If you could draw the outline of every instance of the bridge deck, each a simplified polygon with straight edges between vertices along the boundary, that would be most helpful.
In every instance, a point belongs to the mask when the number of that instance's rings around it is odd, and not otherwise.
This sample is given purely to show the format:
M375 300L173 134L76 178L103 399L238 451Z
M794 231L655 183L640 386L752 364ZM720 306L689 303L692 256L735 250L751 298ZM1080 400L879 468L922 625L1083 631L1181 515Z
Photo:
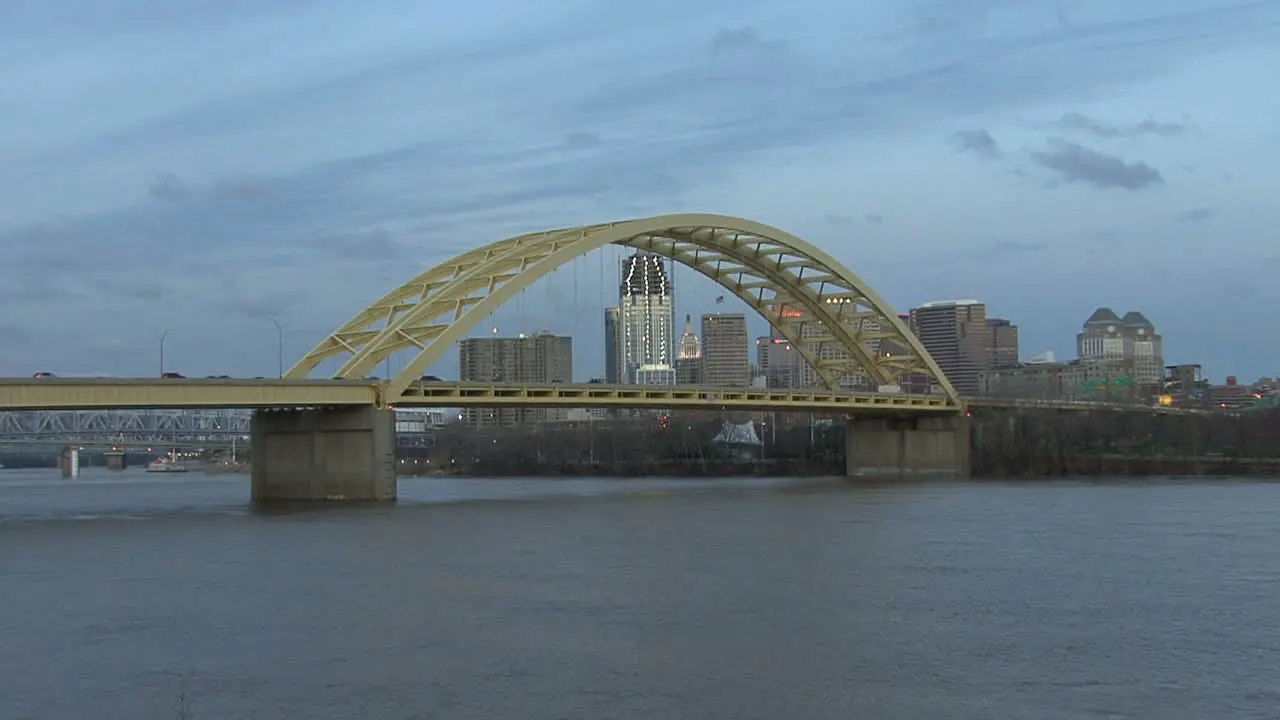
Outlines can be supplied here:
M424 382L411 385L399 398L388 399L385 380L257 379L52 378L0 378L0 410L211 409L253 409L385 405L406 408L496 408L509 407L767 410L789 412L884 414L955 413L958 409L942 395L833 392L815 389L795 390L690 386L655 386L587 384L492 384L457 382ZM1129 404L1062 400L1047 401L1007 398L983 397L966 399L969 408L1039 408L1082 411L1113 410L1130 412L1140 410L1175 414L1208 412L1200 409L1153 407Z
M816 412L908 412L942 413L958 411L944 396L681 386L670 387L588 384L492 384L435 382L415 384L390 404L399 407L584 407L674 409L723 409ZM385 383L377 380L307 380L67 378L31 379L0 379L0 410L156 409L179 408L272 408L383 405Z

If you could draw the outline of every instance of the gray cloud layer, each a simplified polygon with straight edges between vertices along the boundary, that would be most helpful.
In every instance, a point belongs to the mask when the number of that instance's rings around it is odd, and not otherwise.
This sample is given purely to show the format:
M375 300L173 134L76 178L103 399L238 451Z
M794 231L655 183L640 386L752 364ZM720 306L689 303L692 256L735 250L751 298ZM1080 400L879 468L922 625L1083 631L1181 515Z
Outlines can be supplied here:
M1030 154L1033 162L1050 171L1062 181L1083 183L1103 189L1116 188L1131 190L1138 190L1165 183L1160 171L1141 161L1127 162L1120 158L1067 141L1057 140L1051 143L1050 149Z
M1135 123L1120 125L1110 123L1075 112L1067 112L1055 124L1058 128L1069 131L1077 131L1108 139L1113 138L1135 137L1145 135L1168 136L1182 135L1188 131L1188 126L1184 124L1163 122L1150 118Z
M982 129L975 130L964 130L956 132L953 136L953 141L960 150L971 153L986 159L996 159L1000 157L1001 153L998 143L988 130Z
M1057 17L1050 3L926 0L854 32L811 33L751 19L821 17L828 26L864 27L854 7L716 4L557 10L543 28L502 28L482 42L462 38L425 51L422 41L351 67L209 97L96 131L54 148L0 150L0 185L21 212L56 196L64 181L97 172L102 186L137 188L133 201L87 212L77 204L93 199L68 190L39 221L0 223L0 267L0 292L21 322L29 322L52 358L77 352L68 337L108 340L122 329L98 321L126 313L139 325L165 326L172 315L219 327L289 313L292 326L325 329L422 266L496 237L539 228L690 209L752 213L752 207L690 207L692 194L762 173L759 157L827 147L853 138L918 139L912 152L939 152L938 136L986 117L1008 120L1032 106L1046 118L1148 80L1173 76L1193 57L1253 42L1277 15L1275 2L1223 4L1209 11L1148 2L1099 20ZM1159 155L1122 159L1106 141L1186 135L1186 125L1109 113L1107 121L1069 111L1052 125L1055 134L1091 137L1100 149L1061 139L1027 154L986 129L959 130L950 138L955 148L1003 167L1020 162L1061 182L1108 189L1143 190L1164 184ZM862 218L836 229L889 235L907 219L896 207L813 206L813 217ZM288 21L299 5L244 3L203 10L227 24L251 13ZM146 26L173 33L192 24L154 2ZM0 54L26 36L12 23L0 32ZM237 363L236 330L228 333L220 364ZM113 20L85 0L96 24ZM1189 203L1162 210L1165 224ZM79 318L86 305L99 311L96 321ZM42 331L80 323L78 332ZM907 272L888 281L915 282ZM63 290L49 299L50 283Z

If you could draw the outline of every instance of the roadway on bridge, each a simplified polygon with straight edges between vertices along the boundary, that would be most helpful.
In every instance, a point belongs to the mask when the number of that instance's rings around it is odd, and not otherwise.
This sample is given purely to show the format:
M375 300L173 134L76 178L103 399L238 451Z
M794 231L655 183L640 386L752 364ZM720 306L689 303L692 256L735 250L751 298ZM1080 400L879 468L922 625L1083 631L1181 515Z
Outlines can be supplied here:
M0 379L0 410L87 410L113 408L148 409L337 407L342 406L483 408L508 407L717 409L860 413L955 413L958 409L943 396L894 393L857 393L814 390L778 390L684 386L670 387L592 384L485 384L450 382L416 383L395 399L386 397L387 383L377 380L78 378Z

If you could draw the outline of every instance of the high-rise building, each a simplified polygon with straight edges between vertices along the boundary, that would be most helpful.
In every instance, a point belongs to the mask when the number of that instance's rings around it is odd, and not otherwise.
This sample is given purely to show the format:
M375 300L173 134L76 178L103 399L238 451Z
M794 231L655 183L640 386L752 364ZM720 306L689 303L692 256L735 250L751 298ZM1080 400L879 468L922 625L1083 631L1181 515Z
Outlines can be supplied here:
M635 383L635 370L642 366L674 367L673 338L673 301L671 284L661 256L637 252L623 262L619 297L618 352L619 383Z
M463 339L459 344L459 359L460 379L465 382L502 383L568 383L573 381L572 356L572 338L543 332L531 336ZM548 421L563 421L567 415L567 410L550 408L468 408L463 411L463 422L478 426L510 426Z
M1082 359L1120 359L1124 357L1125 339L1121 326L1120 317L1110 308L1103 307L1095 310L1083 324L1082 332L1077 335L1077 358Z
M978 395L980 388L980 377L987 365L990 333L987 324L985 305L977 300L952 300L926 303L910 311L911 326L924 348L933 358L956 391L962 395Z
M614 384L621 382L620 365L620 354L619 349L621 336L619 332L620 316L620 311L618 307L605 308L605 331L604 335L605 349L605 383Z
M659 386L670 387L677 385L677 372L673 367L665 365L643 365L635 369L634 377L636 385ZM647 409L645 410L633 410L629 413L633 416L642 416L649 415L670 416L670 409Z
M1019 363L1018 327L1006 319L996 318L987 318L987 326L989 335L987 349L988 348L986 370L1016 367Z
M847 307L832 307L833 314L842 318L842 325L855 336L865 333L869 336L862 343L872 357L878 356L882 342L877 335L881 328L878 318L856 316L848 317L843 311L847 310L850 316L855 308L854 301L849 298L827 298L826 303L833 305L843 305ZM809 345L808 349L818 362L823 364L848 362L852 355L840 342L833 340L824 340ZM830 329L817 322L803 322L803 313L797 316L797 311L787 306L775 306L775 311L785 319L794 321L797 317L801 318L799 332L801 339L829 337L833 334ZM868 374L859 369L836 378L840 388L847 390L872 390L875 386ZM824 380L810 364L801 360L796 387L811 387L825 385Z
M748 340L746 317L743 313L703 314L701 320L704 382L709 385L732 387L746 387L750 384Z
M1129 311L1122 318L1109 308L1103 307L1095 310L1083 324L1082 332L1077 335L1077 358L1087 362L1103 362L1119 360L1133 360L1134 374L1133 382L1142 386L1158 385L1164 377L1164 366L1162 337L1157 333L1153 325L1140 311Z
M800 353L787 339L780 337L762 337L756 339L756 363L758 372L765 377L766 388L788 389L801 387L801 371L807 364Z
M635 369L636 385L664 386L668 387L677 385L676 370L669 366L653 366L645 365Z
M694 385L702 383L702 358L701 343L692 322L691 315L687 314L685 327L678 344L678 351L675 365L677 384L684 385Z
M788 323L802 321L805 315L804 311L793 305L782 303L776 303L770 307L774 314L778 316L783 323ZM770 328L773 337L783 337L783 334L777 326L771 323Z
M918 371L901 373L897 378L897 384L903 392L915 394L925 394L930 392L936 383L930 374ZM915 354L909 344L901 340L893 340L887 339L881 342L880 352L887 357ZM909 333L918 339L919 335L910 313L897 314L898 320L906 327Z

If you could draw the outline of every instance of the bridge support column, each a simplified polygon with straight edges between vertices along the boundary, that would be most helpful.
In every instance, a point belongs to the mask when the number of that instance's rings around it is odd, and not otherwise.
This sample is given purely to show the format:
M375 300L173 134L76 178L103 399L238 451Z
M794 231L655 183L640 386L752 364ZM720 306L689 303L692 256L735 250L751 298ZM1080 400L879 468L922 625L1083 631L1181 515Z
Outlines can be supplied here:
M79 450L71 447L66 447L61 452L59 456L59 469L63 478L75 478L79 476L81 466Z
M369 407L281 411L259 410L253 413L250 432L251 452L251 493L254 501L387 501L396 499L395 449L396 441L393 411Z
M127 465L125 452L113 451L105 453L106 465L109 471L122 471L126 469Z
M939 478L967 478L970 474L970 446L968 416L958 414L945 416L929 416L898 418L850 417L847 426L846 451L846 476L878 479Z

